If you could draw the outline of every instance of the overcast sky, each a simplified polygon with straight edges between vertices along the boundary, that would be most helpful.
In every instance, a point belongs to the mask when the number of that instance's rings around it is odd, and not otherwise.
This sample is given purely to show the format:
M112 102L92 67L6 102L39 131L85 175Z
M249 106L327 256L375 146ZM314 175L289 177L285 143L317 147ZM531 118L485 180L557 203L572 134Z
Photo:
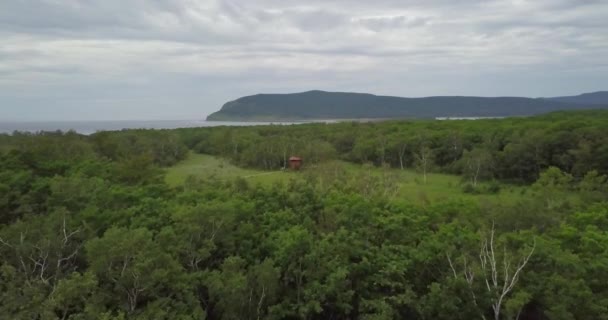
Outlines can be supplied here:
M203 119L227 101L255 93L283 93L312 90L349 91L401 96L461 95L501 96L543 96L566 95L608 89L608 0L351 0L225 0L0 0L0 121L58 120Z

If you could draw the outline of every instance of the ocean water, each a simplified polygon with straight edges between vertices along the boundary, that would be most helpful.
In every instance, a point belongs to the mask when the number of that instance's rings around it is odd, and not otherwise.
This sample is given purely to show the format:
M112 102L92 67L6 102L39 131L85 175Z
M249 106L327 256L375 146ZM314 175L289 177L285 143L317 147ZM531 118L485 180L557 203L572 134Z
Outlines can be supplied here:
M125 129L168 129L198 127L227 126L247 126L276 124L285 125L305 123L306 122L241 122L219 121L189 120L159 120L155 121L67 121L31 122L0 122L0 133L5 133L9 134L16 131L27 132L52 131L67 131L72 130L81 134L91 134L100 131L113 131Z

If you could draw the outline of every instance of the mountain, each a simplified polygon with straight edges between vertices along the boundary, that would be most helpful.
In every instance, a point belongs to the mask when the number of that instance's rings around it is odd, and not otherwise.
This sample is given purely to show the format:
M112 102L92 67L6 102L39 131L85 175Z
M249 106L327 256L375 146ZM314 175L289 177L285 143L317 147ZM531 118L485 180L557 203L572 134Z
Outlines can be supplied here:
M568 96L560 97L546 98L549 100L563 102L567 103L584 104L588 104L592 105L595 104L604 105L608 105L608 91L600 91L596 92L590 93L585 93L580 95L574 96Z
M323 119L364 119L405 118L462 117L489 117L526 116L560 110L568 110L602 108L608 108L608 102L603 105L589 104L578 102L562 101L549 98L495 97L440 96L419 98L408 98L388 96L380 96L362 93L328 92L315 90L306 92L289 94L260 94L244 97L228 102L218 111L208 116L206 120L215 121L280 121Z

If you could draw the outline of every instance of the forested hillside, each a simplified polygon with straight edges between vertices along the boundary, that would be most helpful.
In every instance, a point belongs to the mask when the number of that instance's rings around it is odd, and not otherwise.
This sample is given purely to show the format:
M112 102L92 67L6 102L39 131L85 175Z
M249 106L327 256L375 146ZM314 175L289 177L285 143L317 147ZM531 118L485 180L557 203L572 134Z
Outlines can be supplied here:
M402 168L415 168L426 162L429 170L468 175L474 171L479 178L528 183L535 181L541 172L550 166L554 166L579 178L583 177L588 171L595 170L603 174L608 174L608 111L587 111L583 112L560 112L537 117L462 121L395 121L360 123L353 122L283 126L270 126L237 128L229 127L179 130L186 144L198 152L224 156L240 166L273 169L285 166L288 155L297 154L303 156L309 164L332 159L340 159L357 163L370 163Z
M103 132L85 136L71 132L19 133L0 136L0 318L23 319L604 319L608 311L608 111L558 112L538 117L469 121L402 121L247 127L227 127ZM166 174L184 162L194 152L217 160L215 166L239 167L248 175L226 178L194 175L175 185L165 183ZM439 201L420 195L416 202L397 193L401 171L411 171L420 190L433 187L435 173L452 174L459 183ZM247 178L254 171L283 173L286 178L261 185ZM291 154L304 158L304 166L300 172L280 172ZM509 195L509 201L504 201L482 195Z
M357 93L329 92L315 90L306 92L290 94L261 94L243 97L224 104L220 110L208 116L207 120L217 121L226 120L236 121L330 119L372 119L405 118L410 119L444 117L498 117L535 115L560 110L574 110L608 108L608 99L605 94L599 93L570 97L564 97L552 99L538 99L519 97L488 97L442 96L418 98L407 98Z
M599 92L587 93L575 96L568 96L548 98L551 100L568 103L574 103L590 105L608 105L608 91L597 91Z

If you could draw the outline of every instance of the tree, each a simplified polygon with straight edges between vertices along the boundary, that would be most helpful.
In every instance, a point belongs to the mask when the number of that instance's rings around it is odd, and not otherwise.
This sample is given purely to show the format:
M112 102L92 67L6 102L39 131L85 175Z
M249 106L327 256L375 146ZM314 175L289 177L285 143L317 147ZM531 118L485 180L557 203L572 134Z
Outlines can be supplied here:
M75 318L79 314L84 314L88 306L90 311L98 306L91 306L98 298L101 293L96 290L98 283L94 275L90 273L81 274L77 273L73 273L66 278L59 281L57 288L51 294L47 304L61 320Z
M407 154L412 152L408 149L410 148L410 142L406 138L405 134L394 134L390 140L391 144L390 148L397 156L399 166L402 171L407 164L406 156L411 156Z
M539 178L532 186L533 189L540 193L545 203L546 208L551 209L556 208L567 201L567 199L564 195L568 193L572 187L573 178L570 174L563 172L558 167L550 167L541 173Z
M78 268L77 261L82 245L82 230L74 225L67 216L66 210L57 210L46 216L35 216L13 224L0 232L0 252L3 256L3 262L10 264L28 281L39 281L47 287L54 288L59 280L66 274L70 274Z
M593 170L587 173L578 185L578 188L584 198L591 202L595 202L600 201L608 197L608 177L605 175L600 175L597 171Z
M488 178L492 173L491 167L492 165L492 157L490 153L485 149L481 148L475 148L469 151L467 149L464 153L460 161L463 167L463 172L464 176L468 178L472 182L473 187L477 187L478 179Z
M372 162L378 159L376 143L373 139L367 138L359 137L356 141L352 150L351 154L354 159L353 160L360 163L365 163L370 161Z
M481 318L486 320L484 307L479 300L479 296L483 294L488 295L495 320L500 320L502 309L509 295L513 290L518 281L522 271L528 263L536 247L536 241L534 241L532 246L527 254L523 255L515 265L512 259L507 252L506 246L503 247L503 252L497 252L495 242L495 231L493 223L489 236L483 238L479 255L479 262L468 260L465 255L462 258L462 271L457 271L454 263L449 254L446 254L449 265L455 279L463 278L468 283L473 303L479 307ZM480 279L483 285L479 286L475 281L475 279Z
M86 245L87 255L91 271L99 278L100 287L105 291L112 294L110 300L115 307L121 306L127 314L133 314L142 306L140 302L145 301L149 304L154 301L165 300L166 309L171 309L172 304L190 303L189 308L189 313L201 314L202 310L192 295L192 289L185 285L185 280L183 270L176 261L153 241L151 232L143 228L131 230L124 228L113 227L104 233L103 237L90 240ZM174 303L171 299L177 299Z
M158 236L167 251L172 252L186 269L193 271L204 270L207 261L218 247L228 241L230 233L233 229L236 218L234 206L237 202L221 203L213 202L191 207L184 207L176 211L171 218L172 224L164 228ZM210 263L216 263L219 261L213 261Z
M215 318L240 320L245 319L265 319L267 315L267 309L277 298L277 292L279 284L279 270L273 266L273 261L268 259L247 269L247 263L242 257L232 256L225 259L219 269L206 273L204 281L209 290L210 297L213 304L213 313L209 315Z
M295 141L291 137L287 136L279 138L279 145L281 150L282 156L282 169L286 169L288 166L288 157L294 153L294 149Z
M433 160L434 155L432 151L429 147L423 146L415 155L415 163L417 170L423 174L423 180L425 185L427 182L427 173L433 165Z

